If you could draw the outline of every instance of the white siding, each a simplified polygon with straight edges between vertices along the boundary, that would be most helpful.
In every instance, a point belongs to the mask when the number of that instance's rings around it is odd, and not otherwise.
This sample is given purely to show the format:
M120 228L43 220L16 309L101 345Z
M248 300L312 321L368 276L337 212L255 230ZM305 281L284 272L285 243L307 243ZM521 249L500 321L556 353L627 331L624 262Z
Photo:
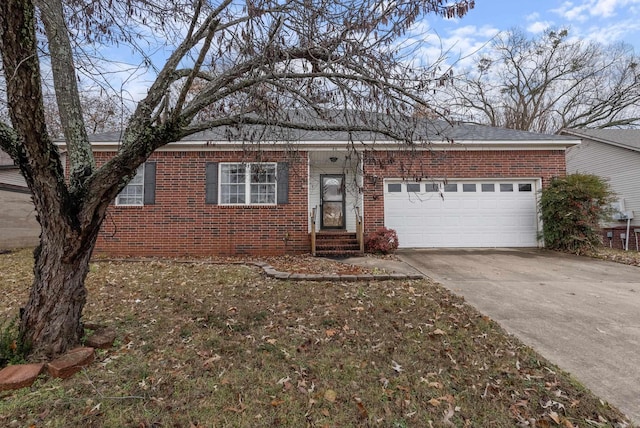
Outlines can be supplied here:
M13 165L14 163L10 156L5 152L1 150L0 151L0 165Z
M37 245L40 232L40 227L36 219L35 209L29 194L20 193L0 190L0 218L0 248L10 248L29 247Z
M348 152L310 152L309 157L309 213L315 206L317 209L316 220L318 229L320 226L320 176L324 174L345 174L345 202L346 230L352 232L356 232L356 207L362 207L362 200L361 195L358 189L362 186L361 176L358 172L359 165L355 154L351 154L351 158L347 158ZM339 159L335 162L331 162L330 157L336 157Z
M591 140L585 139L581 145L569 148L566 155L567 173L587 173L597 175L608 180L611 187L618 197L624 199L625 209L634 211L634 219L631 224L636 226L640 225L640 152L622 148ZM623 225L619 221L617 225Z
M15 169L0 169L0 184L5 184L19 186L26 188L26 183L23 177L20 173L18 169Z

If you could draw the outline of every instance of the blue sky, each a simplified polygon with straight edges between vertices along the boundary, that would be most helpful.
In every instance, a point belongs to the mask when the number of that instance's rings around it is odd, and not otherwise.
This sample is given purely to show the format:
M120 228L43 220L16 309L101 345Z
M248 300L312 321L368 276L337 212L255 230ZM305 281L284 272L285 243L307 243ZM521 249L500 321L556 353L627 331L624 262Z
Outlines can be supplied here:
M452 53L468 54L478 48L498 32L507 30L518 26L532 36L551 26L569 28L571 37L595 41L605 44L623 41L634 46L636 54L640 54L640 0L576 0L572 1L550 0L476 0L475 8L462 18L449 20L432 17L427 18L431 30L435 30L442 40L445 48L452 48Z

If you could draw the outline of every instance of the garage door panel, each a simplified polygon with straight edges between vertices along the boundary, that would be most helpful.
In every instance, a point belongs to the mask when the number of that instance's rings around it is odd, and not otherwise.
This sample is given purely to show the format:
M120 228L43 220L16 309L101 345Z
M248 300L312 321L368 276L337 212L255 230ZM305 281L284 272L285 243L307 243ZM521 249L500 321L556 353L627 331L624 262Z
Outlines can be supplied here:
M481 209L486 210L490 210L497 209L498 207L497 201L494 199L487 199L483 198L478 201L478 208Z
M444 201L439 193L406 192L406 184L399 181L393 183L401 184L402 192L385 193L385 225L397 231L401 247L530 247L537 246L537 207L534 181L512 180L490 182L484 181L467 181L457 183L458 192L444 192ZM476 191L463 192L462 189L475 189L470 184L475 184ZM533 191L518 191L522 188Z
M479 201L474 199L469 199L467 200L463 200L461 204L461 208L466 209L478 209L479 207Z

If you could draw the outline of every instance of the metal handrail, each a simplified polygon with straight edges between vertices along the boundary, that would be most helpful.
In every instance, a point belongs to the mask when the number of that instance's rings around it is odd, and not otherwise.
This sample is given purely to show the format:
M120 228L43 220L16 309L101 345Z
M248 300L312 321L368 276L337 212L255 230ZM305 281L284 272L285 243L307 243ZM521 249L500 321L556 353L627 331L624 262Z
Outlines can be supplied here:
M363 225L363 221L362 217L360 213L360 207L356 207L356 230L357 240L359 244L360 248L360 252L364 253Z
M311 252L314 257L316 254L316 207L313 207L310 215L311 219Z

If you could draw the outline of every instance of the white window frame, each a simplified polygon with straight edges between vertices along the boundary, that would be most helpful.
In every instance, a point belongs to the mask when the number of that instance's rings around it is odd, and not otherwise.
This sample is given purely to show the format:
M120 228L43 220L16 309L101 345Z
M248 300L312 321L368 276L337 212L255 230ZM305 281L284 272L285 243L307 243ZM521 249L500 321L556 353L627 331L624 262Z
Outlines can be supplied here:
M115 204L118 206L144 206L144 163L137 168L136 174L128 184L121 191L116 198Z
M236 162L226 162L220 163L218 185L218 201L219 205L241 206L270 206L277 205L278 196L277 189L277 162L254 162L250 163ZM252 181L253 177L252 170L254 166L266 167L273 167L273 182L256 182ZM225 171L225 167L232 167L244 169L244 182L224 181ZM225 186L233 186L237 189L242 187L244 198L244 202L226 202ZM273 202L252 202L252 197L260 196L261 192L268 197L272 196ZM239 196L243 193L235 193ZM272 191L265 188L272 188ZM268 192L264 193L265 189Z

